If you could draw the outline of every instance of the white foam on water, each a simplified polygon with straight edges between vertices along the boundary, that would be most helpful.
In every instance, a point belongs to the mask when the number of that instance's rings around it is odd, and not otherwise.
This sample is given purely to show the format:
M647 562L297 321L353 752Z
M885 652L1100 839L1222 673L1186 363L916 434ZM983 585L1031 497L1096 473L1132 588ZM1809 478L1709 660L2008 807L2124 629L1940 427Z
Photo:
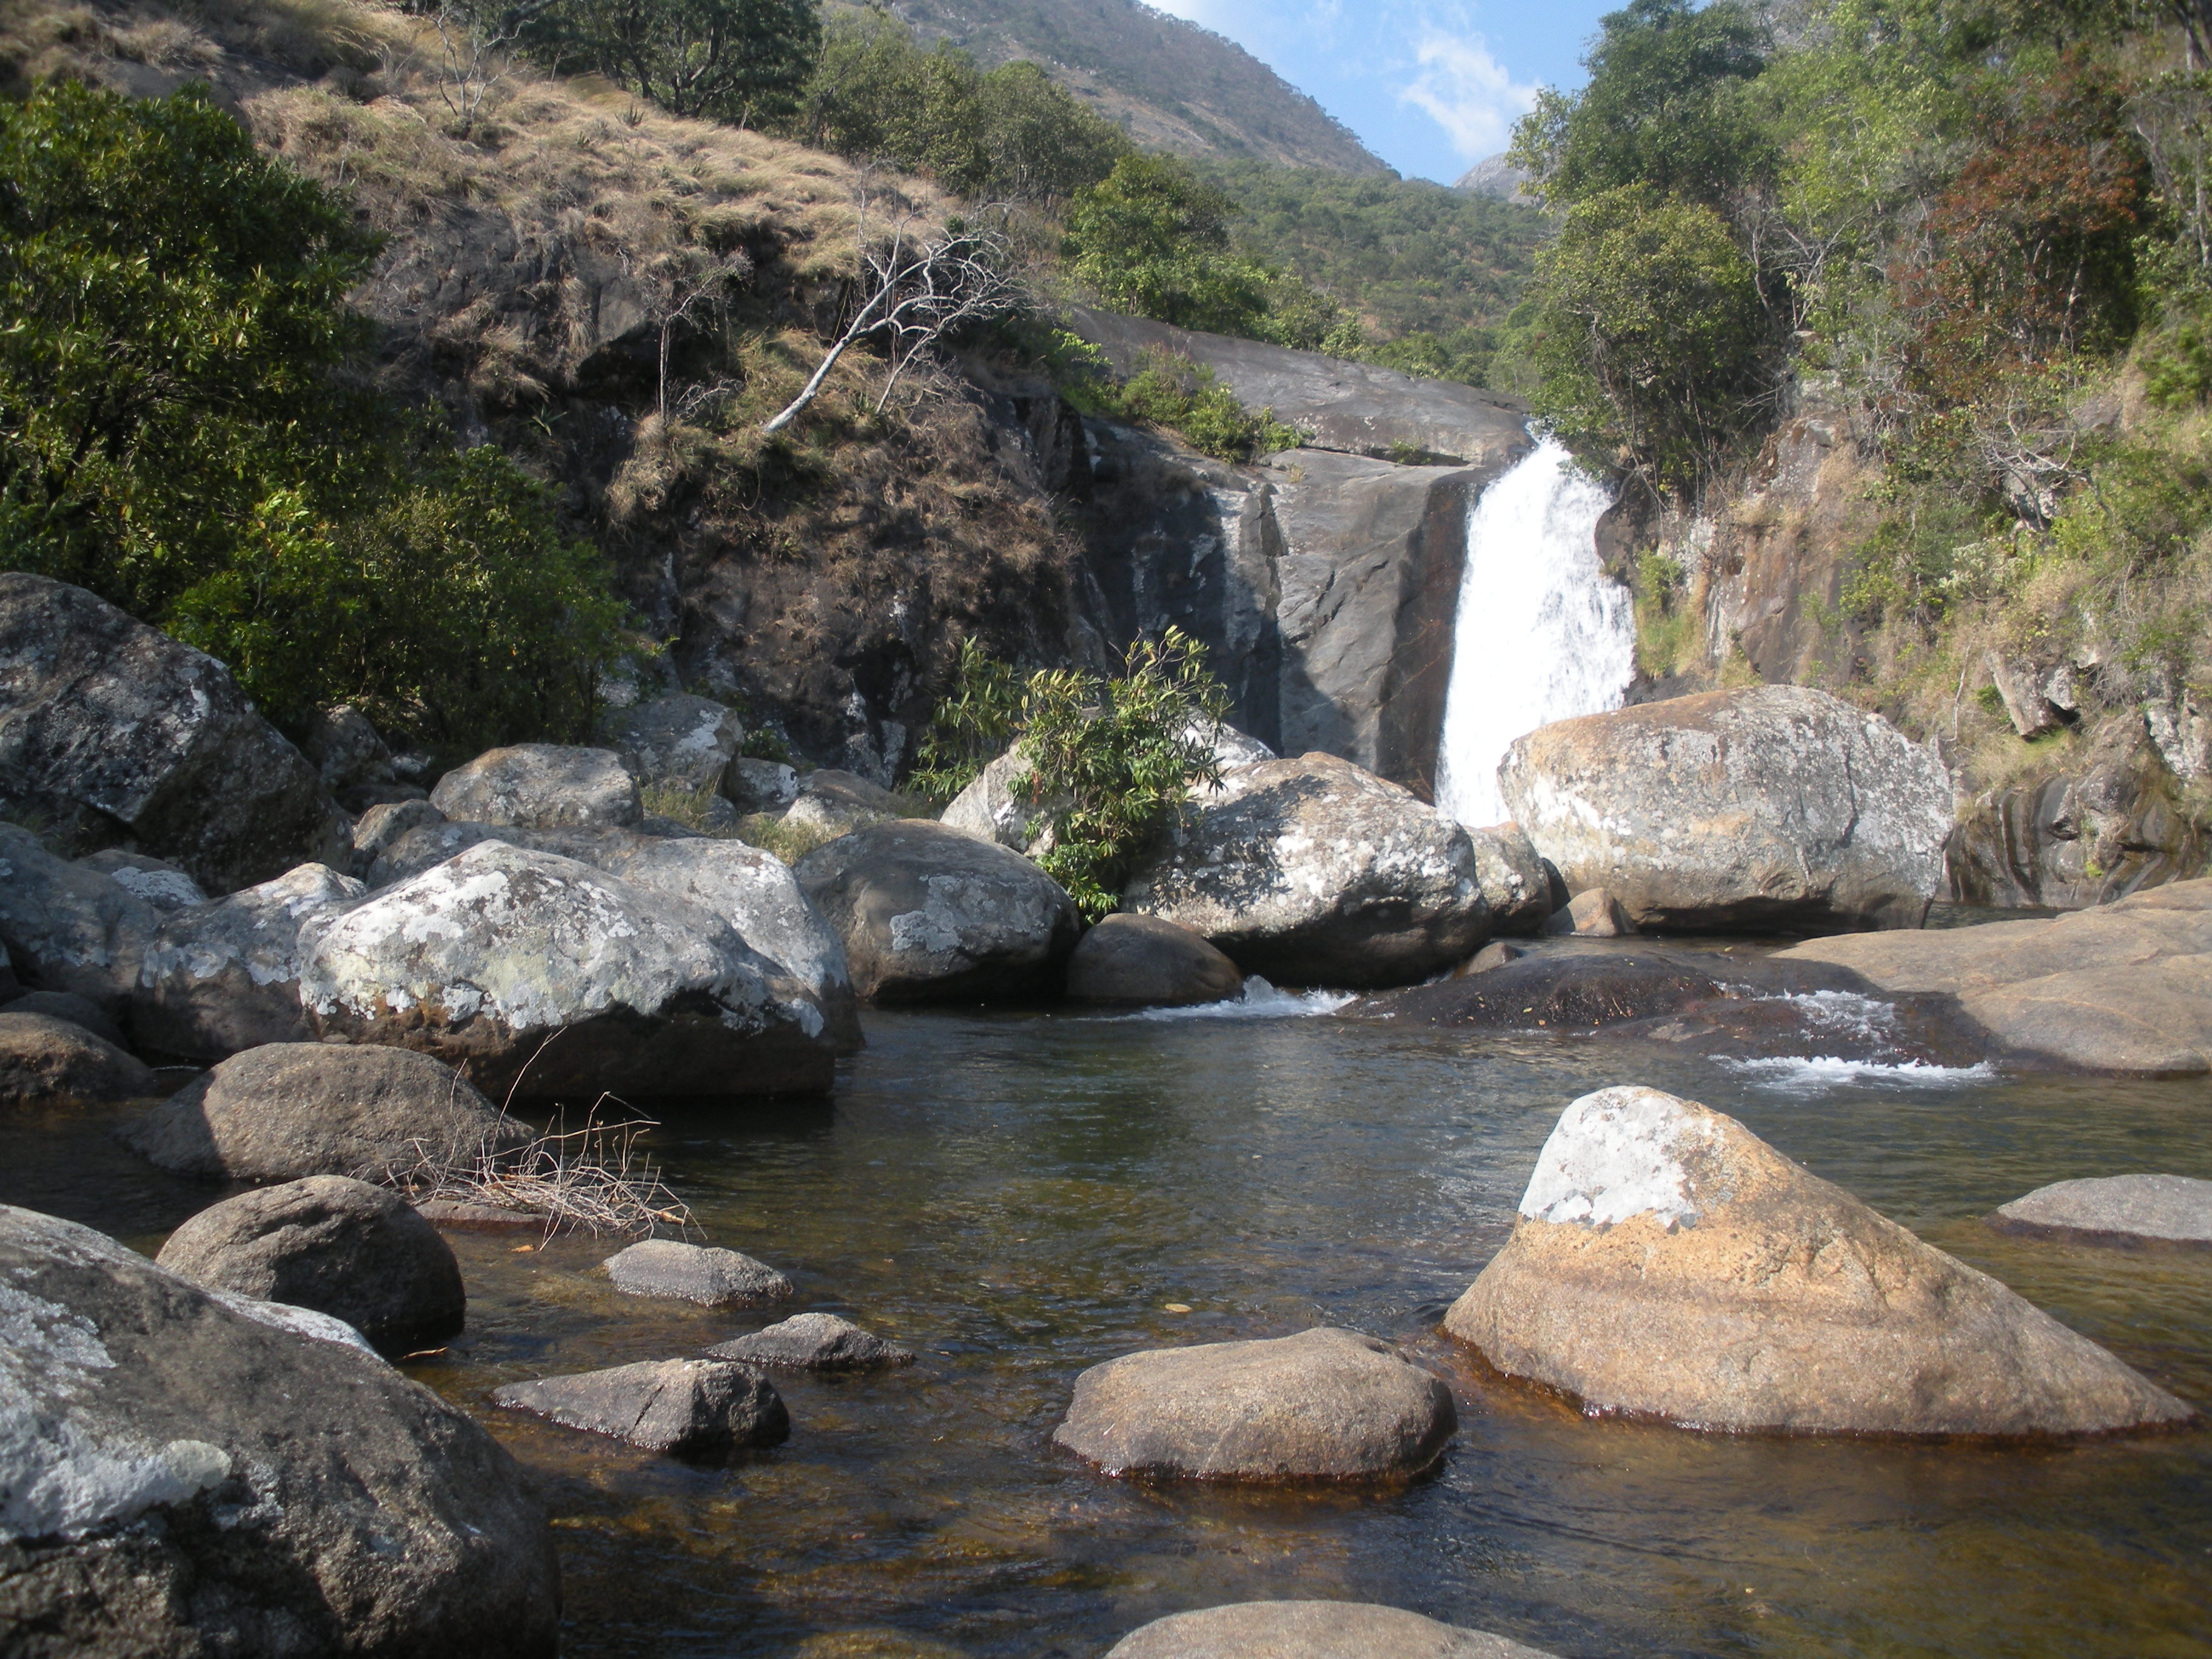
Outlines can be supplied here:
M1573 469L1565 447L1549 440L1483 490L1469 511L1467 559L1455 618L1454 656L1439 749L1436 796L1442 812L1460 823L1478 827L1499 823L1510 815L1498 787L1497 769L1512 741L1544 724L1621 707L1633 672L1634 625L1631 595L1603 569L1595 548L1595 525L1612 502L1601 487Z
M1996 1081L1998 1072L1986 1062L1969 1067L1948 1067L1916 1061L1887 1063L1820 1056L1795 1056L1758 1059L1723 1058L1717 1063L1753 1080L1757 1086L1778 1092L1810 1096L1844 1087L1881 1085L1901 1087L1949 1086Z
M1146 1009L1127 1014L1100 1017L1107 1020L1164 1022L1200 1019L1237 1020L1310 1017L1328 1014L1357 1000L1357 993L1322 990L1298 992L1279 990L1261 975L1246 977L1243 997L1207 1004Z

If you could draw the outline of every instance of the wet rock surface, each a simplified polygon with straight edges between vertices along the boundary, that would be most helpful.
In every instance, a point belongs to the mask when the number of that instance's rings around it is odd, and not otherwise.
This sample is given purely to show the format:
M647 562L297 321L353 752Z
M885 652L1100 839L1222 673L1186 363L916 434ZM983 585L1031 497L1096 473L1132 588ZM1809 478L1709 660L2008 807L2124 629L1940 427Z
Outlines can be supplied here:
M1551 1659L1549 1655L1498 1636L1443 1624L1408 1611L1371 1604L1322 1601L1282 1601L1231 1604L1171 1615L1133 1631L1109 1650L1106 1659Z
M153 1071L126 1051L74 1022L22 1010L12 1004L0 1010L0 1105L27 1105L125 1099L153 1094L158 1086Z
M784 1273L741 1252L668 1240L645 1240L617 1253L603 1263L617 1291L633 1296L672 1297L713 1307L753 1307L789 1300L796 1289Z
M630 828L644 817L636 781L611 750L531 743L491 750L441 778L430 794L430 802L450 820L543 830Z
M1617 1087L1583 1097L1566 1109L1540 1155L1509 1242L1448 1313L1444 1328L1504 1371L1577 1395L1589 1410L1644 1413L1692 1427L1806 1432L2017 1436L2101 1433L2191 1419L2191 1408L1989 1277L1954 1260L1774 1151L1730 1117L1645 1087Z
M1156 916L1117 913L1104 918L1085 933L1068 961L1066 993L1071 1000L1108 1006L1164 1006L1198 1005L1234 999L1242 994L1243 980L1235 963L1199 934Z
M1953 830L1952 786L1942 764L1887 722L1820 692L1794 686L1764 686L1682 697L1555 723L1514 741L1499 769L1500 787L1515 817L1574 891L1607 888L1640 929L1722 933L1917 927L1943 882L1945 844Z
M510 1384L498 1389L492 1398L499 1406L548 1418L563 1426L612 1437L638 1447L691 1461L715 1462L738 1450L775 1446L789 1437L790 1424L787 1409L770 1382L747 1366L725 1361L672 1359Z
M458 1334L465 1321L465 1295L459 1263L434 1226L390 1189L343 1177L314 1176L237 1195L192 1215L173 1232L156 1257L157 1263L210 1288L321 1312L349 1324L381 1352L398 1355Z
M866 1370L900 1367L914 1363L914 1352L891 1343L834 1314L811 1312L798 1315L756 1332L708 1348L708 1356L756 1365L823 1371Z
M559 1572L544 1509L513 1461L478 1425L369 1353L272 1323L313 1324L318 1316L214 1295L88 1229L26 1210L0 1207L0 1270L17 1310L0 1366L0 1648L36 1659L211 1653L474 1654L490 1659L547 1659L556 1651Z
M280 1182L321 1174L372 1179L413 1171L426 1159L442 1166L471 1166L482 1155L514 1149L530 1139L524 1127L502 1115L467 1080L431 1056L392 1047L292 1043L264 1046L224 1060L120 1133L125 1143L161 1168L191 1176Z
M2212 1248L2212 1182L2162 1174L2137 1174L2064 1181L2045 1186L2001 1206L1989 1219L2002 1231L2090 1243Z
M1457 1426L1451 1394L1443 1383L1376 1339L1326 1326L1291 1337L1140 1352L1092 1367L1079 1376L1067 1416L1054 1431L1054 1442L1109 1474L1252 1481L1358 1480L1410 1476L1433 1463Z

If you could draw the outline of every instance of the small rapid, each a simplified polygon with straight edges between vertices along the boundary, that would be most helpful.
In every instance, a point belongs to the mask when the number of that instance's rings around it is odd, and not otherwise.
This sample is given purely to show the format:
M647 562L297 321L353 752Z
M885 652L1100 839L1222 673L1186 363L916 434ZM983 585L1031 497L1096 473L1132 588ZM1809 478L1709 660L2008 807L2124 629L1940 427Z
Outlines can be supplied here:
M1439 748L1436 798L1443 811L1462 823L1486 826L1510 816L1498 791L1496 769L1511 741L1543 724L1620 707L1633 672L1634 625L1630 594L1602 567L1595 549L1595 525L1611 503L1603 489L1573 469L1566 450L1549 439L1481 493L1470 510L1466 565L1455 618L1454 658Z

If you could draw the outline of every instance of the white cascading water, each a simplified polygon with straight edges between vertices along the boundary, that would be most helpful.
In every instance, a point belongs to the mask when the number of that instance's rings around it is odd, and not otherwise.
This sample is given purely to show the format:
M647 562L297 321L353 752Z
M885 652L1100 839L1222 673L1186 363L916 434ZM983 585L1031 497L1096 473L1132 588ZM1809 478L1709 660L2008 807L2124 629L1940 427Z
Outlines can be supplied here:
M1629 592L1605 573L1595 550L1595 526L1611 502L1602 489L1572 469L1564 447L1549 440L1483 491L1470 511L1466 566L1455 624L1454 657L1439 750L1436 799L1446 816L1472 827L1497 823L1509 816L1498 786L1498 766L1512 740L1547 723L1620 707L1633 672L1634 623Z

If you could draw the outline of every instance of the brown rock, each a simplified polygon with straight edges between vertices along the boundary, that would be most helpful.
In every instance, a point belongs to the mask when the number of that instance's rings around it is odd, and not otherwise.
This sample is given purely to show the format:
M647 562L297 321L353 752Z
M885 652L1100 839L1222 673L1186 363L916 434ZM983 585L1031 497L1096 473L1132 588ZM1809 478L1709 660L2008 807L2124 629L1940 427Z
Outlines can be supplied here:
M157 1093L154 1073L135 1057L76 1023L40 1013L17 1012L12 1007L0 1013L0 1105L120 1099Z
M1243 976L1232 961L1196 933L1157 917L1123 913L1107 916L1085 934L1068 961L1067 996L1077 1000L1121 1006L1180 1006L1215 1002L1237 998L1243 990Z
M1172 1615L1132 1632L1107 1653L1107 1659L1552 1659L1543 1652L1492 1634L1447 1626L1404 1610L1370 1604L1320 1601L1285 1601L1231 1604Z
M1566 906L1548 919L1544 932L1548 935L1565 935L1592 939L1609 939L1635 935L1638 929L1608 890L1597 887L1576 895Z

